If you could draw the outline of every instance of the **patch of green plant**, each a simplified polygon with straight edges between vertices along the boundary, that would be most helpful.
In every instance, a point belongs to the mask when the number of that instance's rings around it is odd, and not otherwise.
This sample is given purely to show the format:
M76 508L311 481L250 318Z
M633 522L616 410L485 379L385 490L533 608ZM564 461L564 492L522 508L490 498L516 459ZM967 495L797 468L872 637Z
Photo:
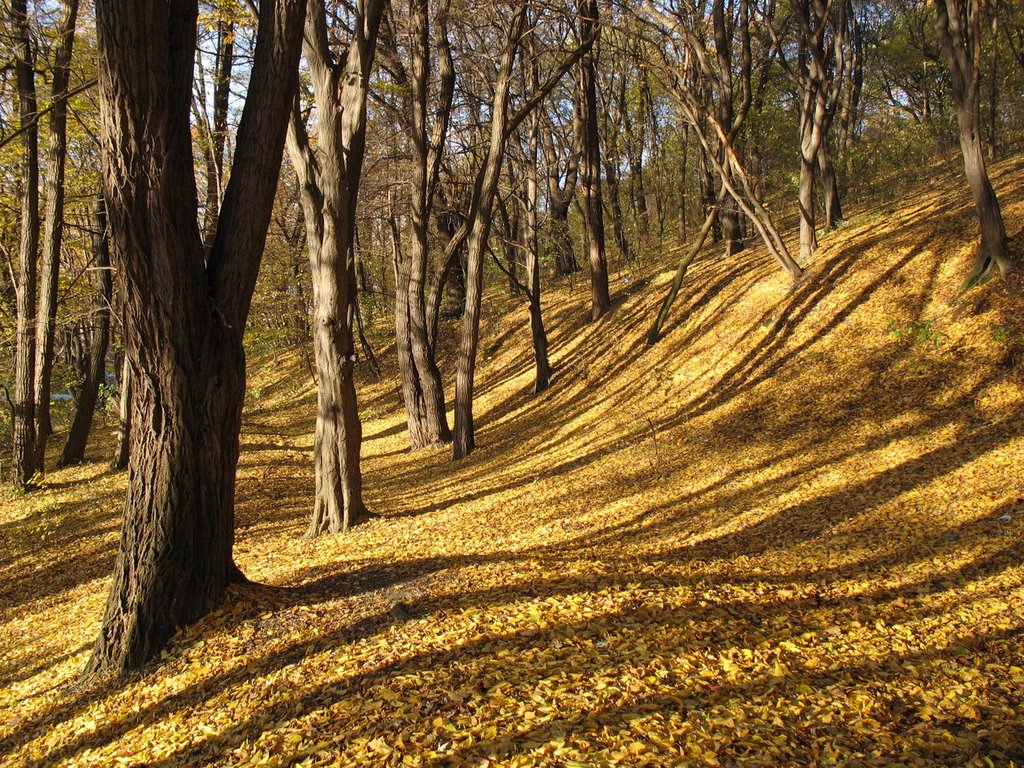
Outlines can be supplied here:
M1008 325L1000 324L992 324L990 327L993 337L997 341L1003 341L1009 339L1014 333L1013 329Z
M937 327L936 321L931 320L919 319L906 322L899 322L894 319L890 319L888 325L888 332L899 342L909 341L910 343L939 348L949 336Z

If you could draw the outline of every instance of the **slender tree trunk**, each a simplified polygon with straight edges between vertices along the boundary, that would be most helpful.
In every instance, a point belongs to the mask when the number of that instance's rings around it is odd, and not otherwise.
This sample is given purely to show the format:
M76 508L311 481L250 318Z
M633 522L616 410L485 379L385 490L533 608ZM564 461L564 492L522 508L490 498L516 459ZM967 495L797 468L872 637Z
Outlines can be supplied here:
M550 383L550 370L548 354L548 341L543 321L541 297L542 289L539 253L538 203L539 191L538 157L539 141L539 116L535 114L531 119L526 172L526 193L524 201L525 220L524 224L525 264L528 293L531 331L535 362L535 377L534 394L538 394L548 388ZM535 91L538 78L535 65L531 70L531 83Z
M314 450L315 500L307 537L344 532L368 515L362 496L360 457L362 435L354 381L355 349L354 341L355 309L352 299L355 280L354 247L356 205L365 147L366 105L369 78L384 0L359 0L355 6L352 36L344 59L336 63L332 59L324 0L308 0L304 48L318 111L316 156L309 142L296 105L292 111L287 140L288 153L299 177L313 287L314 312L313 335L318 387L318 404Z
M19 258L19 277L17 291L17 336L15 366L13 428L13 464L15 485L28 487L39 468L36 462L34 418L34 386L36 323L37 264L39 247L39 186L37 104L35 84L35 59L25 0L11 0L12 21L17 33L15 72L18 91L19 113L22 135L21 204Z
M839 226L843 219L840 191L830 148L827 141L822 141L819 147L817 158L817 165L820 176L823 195L823 213L827 229L831 230Z
M581 101L582 143L581 177L583 192L583 205L591 280L591 320L596 321L609 309L610 303L602 202L600 145L598 127L595 65L593 52L584 56L579 65L579 97ZM588 37L597 34L600 28L597 0L577 0L577 12L582 37Z
M92 221L92 241L98 285L93 304L91 341L88 368L76 406L75 415L58 466L65 466L83 461L100 387L105 382L106 358L109 339L110 309L112 286L105 206L102 193L97 198Z
M521 2L516 5L513 17L510 22L495 86L491 112L490 141L480 179L478 203L469 235L467 249L467 294L458 359L455 408L455 427L453 437L453 458L457 460L466 456L475 448L475 434L473 418L473 395L483 283L483 259L490 231L494 201L497 191L507 138L509 97L514 59L519 46L526 13L526 2Z
M196 0L138 0L131 4L101 0L96 8L103 131L104 182L114 259L124 303L126 353L134 389L128 489L119 550L103 622L86 673L137 669L157 654L175 630L194 622L216 605L228 584L244 578L232 560L235 475L245 383L245 362L242 340L276 190L287 116L296 88L303 4L298 0L262 3L248 94L240 120L232 179L227 188L213 248L205 249L200 232L189 119L198 10Z
M49 144L47 152L46 207L40 280L41 290L36 332L36 346L34 396L35 465L38 471L43 471L48 438L52 431L50 415L50 396L57 308L57 293L64 224L65 173L67 149L67 97L78 7L78 0L64 0L52 73L52 107L49 120Z

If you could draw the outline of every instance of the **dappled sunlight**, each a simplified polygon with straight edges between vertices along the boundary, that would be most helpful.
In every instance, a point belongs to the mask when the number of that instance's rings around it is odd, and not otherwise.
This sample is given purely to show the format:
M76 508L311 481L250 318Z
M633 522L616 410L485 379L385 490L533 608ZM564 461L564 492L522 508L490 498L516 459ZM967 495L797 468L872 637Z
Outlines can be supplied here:
M621 277L609 315L587 323L589 294L579 279L546 288L545 306L554 370L552 389L535 398L526 306L495 295L481 342L476 452L454 464L447 449L409 453L392 350L381 350L384 380L361 379L365 497L376 517L346 536L301 540L312 507L315 392L303 354L288 349L251 358L237 493L236 561L255 585L234 588L220 610L178 634L159 662L123 681L77 682L97 630L113 563L125 476L97 463L55 472L39 492L0 499L0 644L0 761L14 765L601 765L980 765L1024 762L1024 564L1021 559L1024 504L1019 468L1024 456L1024 312L1020 274L960 296L957 291L973 252L976 226L966 193L932 180L901 210L856 209L841 229L826 234L805 278L794 287L759 247L726 259L710 248L693 264L660 341L648 349L643 341L674 268L675 250ZM996 167L1009 232L1024 230L1024 166L1012 160Z

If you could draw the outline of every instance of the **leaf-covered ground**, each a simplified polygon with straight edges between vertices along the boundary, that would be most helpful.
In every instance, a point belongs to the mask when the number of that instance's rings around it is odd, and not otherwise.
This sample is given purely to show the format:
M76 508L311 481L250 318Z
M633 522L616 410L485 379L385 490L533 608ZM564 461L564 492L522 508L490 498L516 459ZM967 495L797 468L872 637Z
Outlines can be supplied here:
M77 682L100 618L113 562L124 477L98 463L49 475L44 491L0 500L0 762L11 765L744 766L1024 765L1024 493L1020 468L1024 460L1024 282L1019 274L956 299L977 231L963 183L943 178L914 192L906 206L857 211L843 230L826 235L804 282L794 290L759 250L729 260L704 254L691 270L663 342L647 350L641 342L673 267L673 252L616 275L614 312L594 326L585 322L588 292L581 280L552 287L546 304L556 375L553 390L534 399L527 319L522 305L492 314L482 346L477 453L454 465L445 451L409 454L393 365L382 383L362 381L366 492L380 518L344 537L300 540L311 504L312 387L297 353L255 359L239 482L238 563L265 587L234 590L221 610L178 636L159 663L125 681ZM1024 229L1024 161L1001 164L996 176L1011 234Z

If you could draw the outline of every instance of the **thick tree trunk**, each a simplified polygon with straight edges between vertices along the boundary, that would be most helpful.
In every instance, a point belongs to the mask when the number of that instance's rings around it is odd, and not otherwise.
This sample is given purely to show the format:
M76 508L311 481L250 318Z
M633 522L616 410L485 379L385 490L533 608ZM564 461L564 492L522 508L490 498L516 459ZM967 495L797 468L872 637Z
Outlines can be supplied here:
M118 557L102 626L87 667L89 673L135 670L155 655L175 630L197 620L215 605L230 582L243 578L232 559L235 474L245 382L245 363L242 339L276 189L287 114L295 92L303 6L299 0L263 2L248 94L239 126L232 180L227 188L213 248L205 250L200 232L189 119L198 9L195 0L140 0L131 4L100 0L96 13L100 60L100 96L104 118L102 144L112 250L124 301L126 352L134 388L128 489Z
M87 440L91 429L100 386L105 382L106 358L109 339L110 311L112 287L105 207L102 194L99 194L94 211L92 225L93 230L92 239L98 285L93 306L91 340L88 367L76 405L75 415L58 466L65 466L83 461Z
M67 148L67 97L78 7L78 0L64 0L52 73L52 106L49 123L49 145L47 150L46 205L40 277L41 290L37 322L34 394L35 465L38 471L44 471L46 443L52 431L50 415L50 396L57 308L57 293L64 224L65 173Z
M13 431L13 454L14 484L26 488L40 469L36 462L34 416L34 389L37 273L39 242L39 183L37 105L34 68L35 60L25 0L11 0L12 22L17 31L15 71L18 94L20 123L22 130L21 211L19 253L19 277L17 289L17 332L15 365Z

